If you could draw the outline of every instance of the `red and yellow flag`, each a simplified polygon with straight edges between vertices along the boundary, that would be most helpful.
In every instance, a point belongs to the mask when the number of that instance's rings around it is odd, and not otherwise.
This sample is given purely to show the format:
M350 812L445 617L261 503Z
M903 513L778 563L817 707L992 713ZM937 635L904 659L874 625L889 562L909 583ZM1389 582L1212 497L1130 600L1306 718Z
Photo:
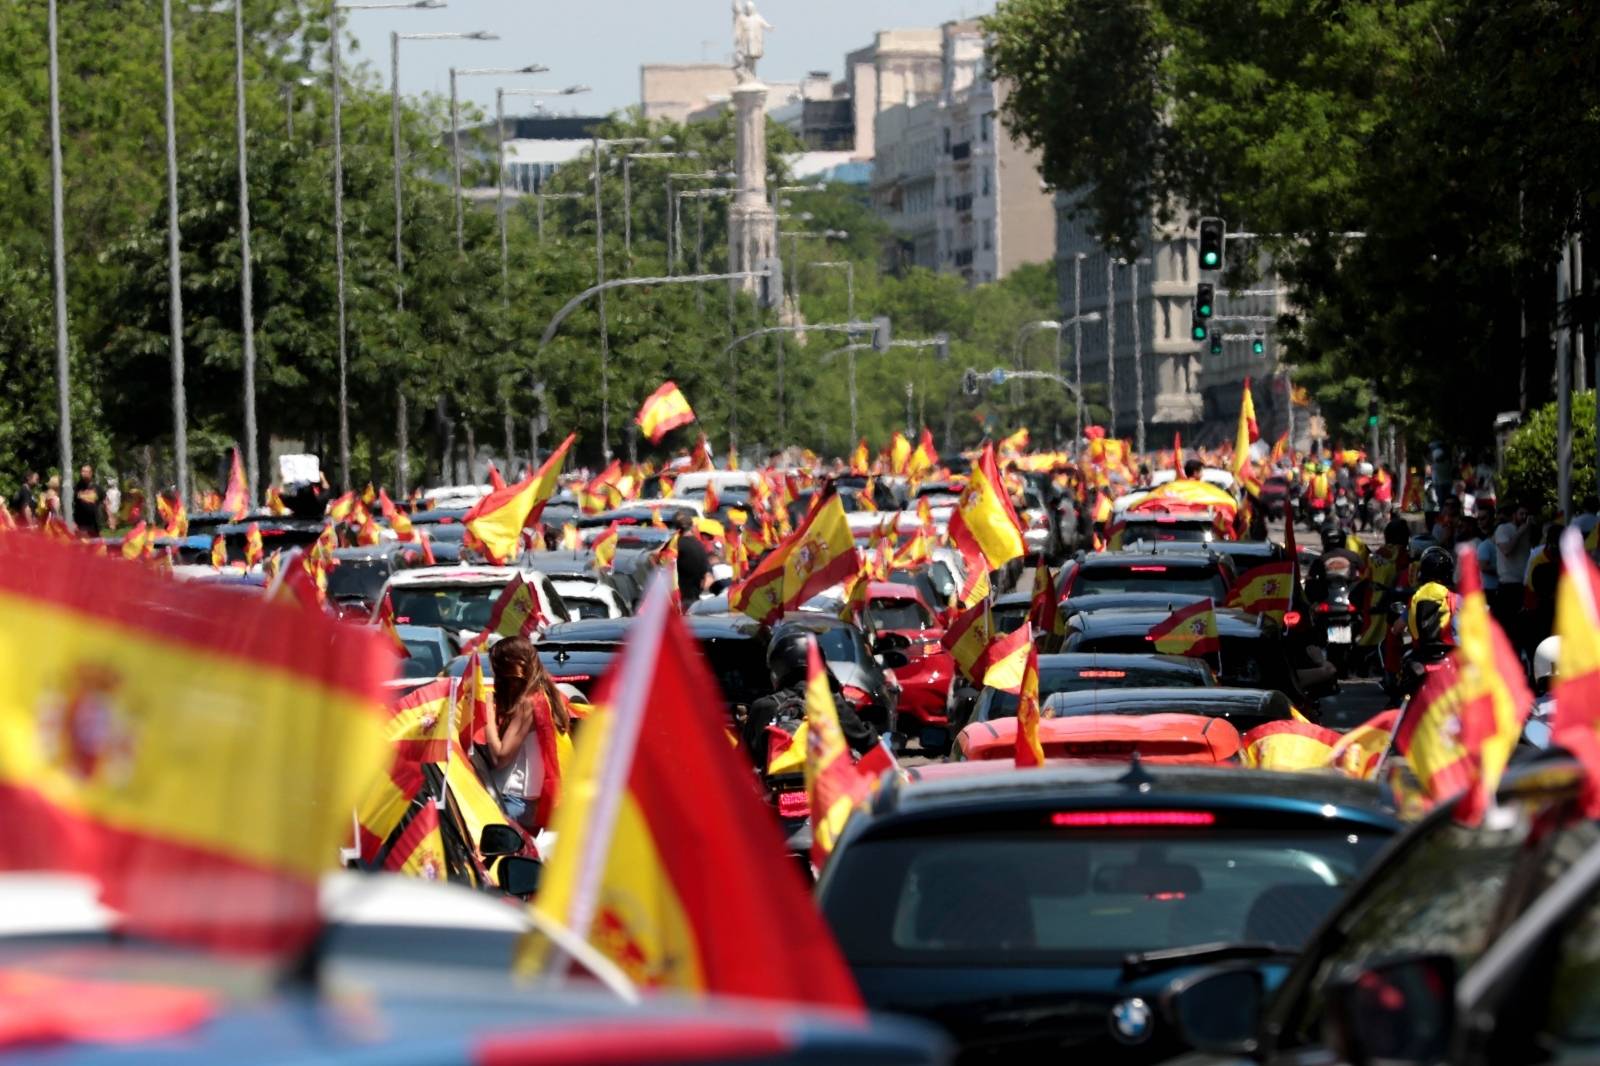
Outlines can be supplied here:
M1281 623L1285 613L1289 609L1292 597L1295 563L1288 558L1255 566L1239 575L1229 592L1225 606L1239 608L1250 613L1266 615Z
M559 477L566 455L576 436L571 433L536 472L514 485L492 491L477 502L463 518L472 546L480 550L491 564L504 565L517 555L523 528L536 524L544 504L556 492Z
M1213 601L1208 598L1174 612L1168 619L1151 628L1147 638L1153 643L1153 650L1159 653L1190 656L1201 656L1220 652L1220 639Z
M229 476L221 503L221 510L228 514L230 521L238 523L248 514L250 506L249 492L238 449L231 449L231 459Z
M1000 441L998 447L1001 454L1018 455L1027 451L1031 443L1031 435L1028 427L1023 427Z
M967 561L968 569L995 570L1025 553L1022 529L999 471L993 442L986 442L951 515L948 528L950 538Z
M376 633L318 616L290 614L223 589L174 582L155 571L38 538L0 537L0 662L11 664L0 679L0 870L52 869L81 874L100 883L102 899L129 933L250 951L293 952L317 932L317 879L336 863L340 841L348 836L351 807L366 784L386 763L380 690L394 663Z
M1395 727L1400 713L1396 708L1382 712L1341 736L1329 756L1329 765L1346 775L1357 779L1368 780L1375 779L1379 765L1392 744Z
M389 597L385 596L380 603L378 613L378 626L382 630L392 649L399 658L410 658L410 653L399 633L395 618L392 601Z
M121 555L126 560L135 560L145 558L151 552L155 535L154 530L141 521L128 532L121 546Z
M378 500L382 514L390 529L394 531L398 540L402 542L413 542L416 538L415 529L409 517L397 507L387 494L386 490L380 489L378 493Z
M750 787L748 764L729 745L719 719L703 714L707 696L719 688L693 638L671 607L666 582L657 578L575 744L568 795L556 812L554 829L562 843L549 860L534 907L591 943L642 987L824 1006L861 1012L859 993L830 933L783 857L783 845L770 811ZM545 966L564 965L564 957L537 960Z
M454 689L451 678L440 677L407 694L391 706L387 734L397 758L414 763L443 763L447 759L451 728L451 699Z
M806 599L835 584L839 584L861 569L861 560L842 505L832 484L818 493L818 500L800 526L761 561L750 575L730 592L729 607L769 625L785 612L799 607Z
M342 522L351 516L359 502L354 491L345 493L329 502L326 509L326 516L336 522Z
M445 853L438 808L433 802L422 802L415 809L384 860L383 869L394 873L431 881L445 881L447 874Z
M866 791L865 783L857 776L852 757L843 735L825 667L815 641L808 641L808 677L805 695L805 778L812 834L811 859L813 866L819 869L824 865L858 800Z
M1585 552L1583 541L1575 529L1570 528L1562 535L1561 548L1563 571L1556 597L1555 632L1561 639L1553 691L1557 700L1552 739L1575 756L1584 767L1587 780L1583 793L1584 810L1591 818L1600 813L1600 608L1597 604L1597 592L1600 588L1600 573Z
M597 566L603 569L609 569L613 566L618 539L618 524L614 522L592 542L591 546Z
M489 633L505 637L515 636L530 637L545 620L535 587L527 582L520 572L512 576L493 605L487 627Z
M1234 445L1231 469L1236 480L1251 496L1258 496L1262 487L1250 458L1250 445L1261 437L1255 415L1250 379L1246 377L1243 383L1243 392Z
M1330 765L1335 748L1342 738L1336 731L1294 718L1267 723L1250 730L1241 737L1241 758L1244 765L1264 770L1293 771L1323 770Z
M269 514L276 516L281 516L289 514L290 510L283 499L281 490L276 486L269 486L266 492L266 504Z
M669 380L663 384L645 400L636 416L636 421L642 434L653 444L659 444L662 438L671 430L695 421L695 415L683 394L676 384Z
M921 432L917 446L908 460L907 473L910 477L919 478L930 472L938 465L939 456L930 430L925 426Z
M247 567L253 567L261 563L264 556L264 547L261 531L258 523L252 522L246 531L245 546L245 562Z
M913 448L902 432L896 431L892 436L890 441L885 450L885 457L890 472L897 475L906 475Z
M456 692L454 708L454 738L463 749L470 749L472 744L484 742L487 718L493 711L492 701L483 667L482 656L473 650ZM541 745L547 739L540 736Z
M1043 638L1057 641L1066 634L1065 618L1060 610L1058 592L1048 564L1041 558L1035 573L1033 595L1029 608L1028 621L1037 635Z
M850 474L857 476L865 476L870 473L871 465L870 453L865 438L861 438L851 456L850 463Z
M212 539L210 550L210 562L213 568L219 570L227 566L227 554L225 540L221 535L215 535Z
M1042 766L1044 762L1044 753L1039 736L1040 710L1037 653L1030 643L1020 686L1016 729L1014 762L1017 767L1033 767Z

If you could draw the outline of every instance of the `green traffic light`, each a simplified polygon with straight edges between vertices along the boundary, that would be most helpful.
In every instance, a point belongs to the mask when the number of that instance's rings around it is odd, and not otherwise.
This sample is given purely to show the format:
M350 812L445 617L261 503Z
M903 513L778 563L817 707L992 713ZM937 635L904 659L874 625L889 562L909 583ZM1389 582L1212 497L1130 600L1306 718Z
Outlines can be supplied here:
M1201 304L1198 309L1199 316L1203 318L1208 318L1212 316L1212 309L1210 304Z
M1204 326L1197 325L1192 328L1192 335L1194 340L1199 341L1207 340L1208 331Z
M1370 429L1378 426L1379 420L1378 415L1370 415L1367 420L1367 424Z
M1259 355L1264 353L1264 342L1259 339L1253 340L1252 349L1253 353Z
M1209 251L1204 254L1204 265L1208 267L1214 267L1218 264L1219 260L1217 253Z

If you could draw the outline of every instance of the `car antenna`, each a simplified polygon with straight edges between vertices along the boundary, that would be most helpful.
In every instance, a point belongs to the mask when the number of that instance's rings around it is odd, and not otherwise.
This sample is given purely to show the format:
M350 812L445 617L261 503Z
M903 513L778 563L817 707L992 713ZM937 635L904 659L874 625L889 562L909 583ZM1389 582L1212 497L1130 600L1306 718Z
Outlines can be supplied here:
M1140 791L1146 791L1154 784L1154 779L1143 766L1139 753L1135 750L1131 755L1131 759L1128 771L1118 779L1118 783L1126 787Z

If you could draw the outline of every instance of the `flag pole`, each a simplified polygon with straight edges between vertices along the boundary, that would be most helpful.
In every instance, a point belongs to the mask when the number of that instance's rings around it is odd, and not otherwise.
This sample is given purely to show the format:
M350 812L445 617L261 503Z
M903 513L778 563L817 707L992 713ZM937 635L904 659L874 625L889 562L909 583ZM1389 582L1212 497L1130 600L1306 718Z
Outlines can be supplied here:
M462 678L452 677L449 688L446 757L443 765L444 769L439 794L434 798L435 808L442 812L446 809L445 795L448 788L448 777L454 741L458 735L457 730L458 697ZM472 654L477 655L476 650Z

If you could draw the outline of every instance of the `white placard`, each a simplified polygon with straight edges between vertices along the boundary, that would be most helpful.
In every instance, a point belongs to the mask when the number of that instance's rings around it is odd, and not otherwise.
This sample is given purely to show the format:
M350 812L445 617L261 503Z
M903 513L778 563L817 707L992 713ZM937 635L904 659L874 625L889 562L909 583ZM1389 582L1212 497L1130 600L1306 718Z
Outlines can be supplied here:
M321 478L320 464L318 456L311 454L284 454L279 457L280 483L285 486L307 483L318 484Z

